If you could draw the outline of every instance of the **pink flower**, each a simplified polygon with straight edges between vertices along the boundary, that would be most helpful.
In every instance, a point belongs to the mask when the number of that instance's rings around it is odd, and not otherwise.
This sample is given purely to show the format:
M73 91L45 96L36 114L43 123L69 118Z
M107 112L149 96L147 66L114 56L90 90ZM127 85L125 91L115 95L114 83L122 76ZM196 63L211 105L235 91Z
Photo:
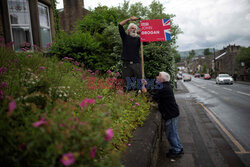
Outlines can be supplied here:
M32 56L31 55L27 55L27 57L31 58Z
M119 89L118 94L123 94L124 92L120 90Z
M39 121L33 123L33 127L38 127L42 125L47 124L47 120L46 122L43 116Z
M110 74L113 72L110 70L108 70L107 73Z
M77 66L79 66L79 63L76 61L73 63Z
M10 102L9 105L9 112L10 112L16 109L16 102L14 100Z
M81 103L80 105L83 109L83 107L86 108L88 107L88 103L91 104L95 104L95 100L93 99L89 99L85 98Z
M92 158L90 159L94 158L97 150L97 147L95 145L93 148L92 146L90 158Z
M105 139L107 141L109 141L113 138L114 134L112 128L110 128L106 130L106 134Z
M116 74L117 78L120 74L118 71Z
M27 50L25 48L21 48L21 50L25 52Z
M95 104L95 99L88 99L88 103L93 104Z
M47 68L43 66L40 67L41 70L45 70Z
M128 142L128 146L131 146L130 142L129 144Z
M99 95L97 96L100 100L101 99L104 97Z
M140 104L139 103L135 103L135 105L139 106Z
M66 166L70 166L70 165L74 164L75 161L73 153L69 152L71 153L67 153L62 156L60 160L61 163Z
M14 59L13 62L16 63L18 62L18 59Z
M96 75L94 74L96 73L91 73L92 76Z
M131 98L130 101L134 101L135 100Z
M88 69L88 72L91 73L92 73L92 70Z

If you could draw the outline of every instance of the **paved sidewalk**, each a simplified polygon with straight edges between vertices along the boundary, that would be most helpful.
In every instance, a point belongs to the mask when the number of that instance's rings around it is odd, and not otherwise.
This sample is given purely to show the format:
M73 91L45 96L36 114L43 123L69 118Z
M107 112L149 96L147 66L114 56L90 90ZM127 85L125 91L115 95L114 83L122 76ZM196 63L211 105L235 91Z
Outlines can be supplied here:
M245 166L238 156L235 153L227 142L220 133L214 124L207 115L201 105L197 103L190 95L182 83L178 81L178 88L175 92L175 96L180 109L179 125L179 133L184 149L185 154L178 158L174 159L170 159L165 156L166 153L170 147L164 134L163 141L160 147L159 160L158 158L157 167L222 167L241 167Z

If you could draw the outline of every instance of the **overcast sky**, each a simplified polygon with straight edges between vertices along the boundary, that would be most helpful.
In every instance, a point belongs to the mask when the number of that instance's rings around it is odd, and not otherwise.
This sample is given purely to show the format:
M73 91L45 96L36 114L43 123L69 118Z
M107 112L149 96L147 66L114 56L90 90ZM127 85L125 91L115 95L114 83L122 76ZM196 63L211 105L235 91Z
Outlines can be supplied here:
M179 25L184 34L179 35L178 38L177 45L179 46L178 50L182 51L194 49L211 48L215 48L219 49L230 44L233 44L245 46L250 46L250 0L158 0L163 4L165 8L165 13L175 14L174 23ZM85 0L84 5L86 9L90 8L94 8L98 6L98 4L102 5L113 6L117 6L123 3L123 0L117 0L113 1L109 0ZM129 3L142 2L144 6L148 6L153 0L134 0ZM60 3L57 6L57 8L63 8L63 0L56 0Z

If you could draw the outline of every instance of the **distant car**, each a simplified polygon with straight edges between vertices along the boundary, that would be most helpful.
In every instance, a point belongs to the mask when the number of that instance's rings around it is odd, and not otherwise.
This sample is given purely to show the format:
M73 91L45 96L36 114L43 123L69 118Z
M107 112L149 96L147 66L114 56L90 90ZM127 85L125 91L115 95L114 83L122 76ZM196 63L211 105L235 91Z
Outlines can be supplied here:
M233 84L233 79L230 75L226 74L219 74L216 78L216 84Z
M204 74L204 79L207 80L211 79L211 78L210 74Z
M183 78L184 83L186 81L191 81L191 76L189 75L184 75Z
M178 73L177 75L177 79L180 80L182 79L182 73Z
M194 76L196 78L200 78L200 74L199 73L195 73Z

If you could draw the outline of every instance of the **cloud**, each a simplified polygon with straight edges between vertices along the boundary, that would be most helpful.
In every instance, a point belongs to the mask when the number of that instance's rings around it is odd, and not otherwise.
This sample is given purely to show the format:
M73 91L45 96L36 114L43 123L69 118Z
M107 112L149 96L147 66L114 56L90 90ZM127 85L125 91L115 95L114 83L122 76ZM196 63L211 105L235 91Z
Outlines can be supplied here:
M249 46L250 44L250 0L241 0L237 1L231 0L172 0L164 3L166 10L170 13L176 14L176 18L174 19L174 23L178 24L184 33L179 36L177 43L180 47L179 46L179 50L187 50L205 48L210 47L221 48L226 45L231 44L236 44L240 45Z

